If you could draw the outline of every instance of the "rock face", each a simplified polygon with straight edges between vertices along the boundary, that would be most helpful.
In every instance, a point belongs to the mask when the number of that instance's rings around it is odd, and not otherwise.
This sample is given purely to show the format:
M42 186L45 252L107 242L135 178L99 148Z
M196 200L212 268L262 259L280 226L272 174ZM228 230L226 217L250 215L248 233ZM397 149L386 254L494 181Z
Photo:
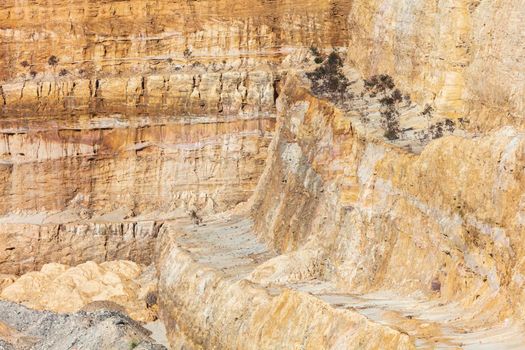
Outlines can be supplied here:
M100 301L107 301L115 303L133 319L144 322L155 320L157 317L155 305L156 294L155 271L142 268L133 262L129 261L110 261L98 265L93 262L84 263L74 267L53 263L44 265L40 271L26 273L4 288L0 294L0 298L14 302L21 303L30 308L40 310L47 310L62 313L70 313L79 311L89 304L91 309Z
M35 111L49 110L76 111L80 109L101 110L151 110L174 114L193 112L200 114L235 114L238 110L254 112L270 110L273 102L273 80L270 73L264 66L278 61L289 47L305 46L315 43L325 46L340 46L346 44L346 17L350 1L304 1L299 7L291 1L253 3L249 7L232 0L224 1L209 0L193 3L158 1L152 4L139 0L122 3L118 1L99 1L87 3L82 0L67 0L50 3L46 1L21 2L10 0L0 6L2 54L1 59L5 66L0 76L4 113L14 110Z
M376 0L364 2L354 2L348 18L350 41L349 57L366 75L387 73L394 76L401 86L410 92L419 102L432 104L438 113L451 118L468 118L471 122L471 128L479 130L498 129L503 123L522 127L525 108L525 97L524 71L521 63L525 56L523 48L525 6L520 0L478 1L414 1Z
M352 310L336 308L314 295L286 285L267 286L250 280L250 274L261 264L270 261L275 255L259 242L251 230L252 221L241 215L227 213L205 221L206 226L196 227L190 222L172 223L161 237L158 262L160 272L159 287L161 318L165 321L172 346L177 349L181 348L210 349L214 348L235 349L273 349L282 347L312 349L347 348L358 347L364 349L388 348L413 349L409 336L389 327L380 325Z
M314 349L521 348L525 343L524 284L525 166L524 150L525 74L524 64L525 4L517 0L473 1L378 0L364 1L286 0L241 2L229 0L169 1L6 0L0 6L0 118L0 284L2 298L57 312L123 308L134 320L151 320L146 294L158 284L158 310L173 349ZM60 327L48 337L18 325L13 314L50 315L3 303L10 321L0 325L6 347L62 348ZM140 333L134 326L118 334L113 326L107 343L98 343L100 327L115 315L99 311L74 313L70 318L90 325L63 338L104 348L118 348ZM144 274L142 266L154 264L158 274ZM70 324L61 314L52 316L61 325Z
M523 162L522 136L510 127L475 139L451 136L433 141L417 156L382 141L366 139L352 124L352 119L325 101L320 101L302 88L299 79L290 79L283 90L282 111L268 164L255 195L252 208L256 231L285 255L262 265L252 275L257 281L287 283L316 278L333 281L337 286L332 293L388 294L392 304L396 297L407 299L413 298L422 305L410 319L428 323L434 313L447 312L450 318L445 321L453 331L438 330L442 342L458 346L469 343L457 336L464 329L475 329L483 325L515 322L521 327L522 311L514 306L521 303L521 254L522 225L520 203L525 184L522 174L514 168ZM500 342L515 336L509 325L508 334L501 334ZM418 338L418 330L400 326ZM400 305L398 312L409 312Z
M430 141L419 154L409 152L394 141L362 132L362 125L349 112L311 94L306 79L289 73L278 101L279 118L264 172L248 205L236 215L251 216L253 221L218 222L204 219L204 228L169 226L162 232L159 258L161 309L174 344L179 344L181 337L194 348L271 348L286 341L294 348L410 348L413 344L423 347L474 347L480 344L490 347L511 348L522 344L523 314L517 306L521 303L521 262L519 243L521 239L520 198L525 182L514 166L521 167L521 135L510 127L475 139L451 135ZM266 255L239 237L255 239L256 235L278 254ZM324 324L330 324L330 330L316 329L317 307L323 308ZM235 340L228 330L246 329L250 340ZM357 322L360 313L367 316L370 326ZM350 333L335 329L346 319L354 320L343 327ZM327 342L314 336L334 331ZM281 310L302 310L295 312L273 311L274 302ZM480 180L486 187L479 190ZM234 233L243 226L242 233ZM249 264L242 261L253 258Z

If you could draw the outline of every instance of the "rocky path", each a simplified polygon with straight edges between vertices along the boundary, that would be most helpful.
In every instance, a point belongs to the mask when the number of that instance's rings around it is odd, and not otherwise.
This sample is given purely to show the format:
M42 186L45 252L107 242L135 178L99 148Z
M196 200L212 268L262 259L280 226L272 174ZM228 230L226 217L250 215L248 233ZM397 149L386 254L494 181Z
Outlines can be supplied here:
M435 300L428 300L420 296L402 296L391 291L384 291L361 295L342 293L329 281L314 280L301 283L266 287L269 294L275 295L277 290L289 289L310 294L329 304L332 308L355 311L372 321L398 330L411 336L414 340L416 347L422 349L523 349L525 342L523 330L519 325L503 324L499 327L483 330L469 331L466 325L459 322L462 310L459 306L450 304L444 305ZM186 220L177 225L179 233L176 240L179 247L189 252L198 263L221 271L233 282L246 278L258 266L264 262L277 256L277 254L267 249L257 238L251 229L251 220L241 216L230 216L225 218L213 217L197 225Z

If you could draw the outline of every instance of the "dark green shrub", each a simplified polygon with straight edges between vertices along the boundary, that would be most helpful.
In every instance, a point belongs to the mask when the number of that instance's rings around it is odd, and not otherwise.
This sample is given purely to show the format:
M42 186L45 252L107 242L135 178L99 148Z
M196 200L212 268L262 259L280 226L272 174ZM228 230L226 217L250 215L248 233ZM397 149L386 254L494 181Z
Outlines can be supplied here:
M343 61L337 52L333 51L322 65L318 67L312 72L305 73L312 83L312 92L317 95L320 96L338 100L350 97L350 94L346 91L350 84L350 83L342 71Z
M59 60L58 59L56 56L52 55L53 56L50 56L48 60L48 64L51 66L55 66L57 65Z

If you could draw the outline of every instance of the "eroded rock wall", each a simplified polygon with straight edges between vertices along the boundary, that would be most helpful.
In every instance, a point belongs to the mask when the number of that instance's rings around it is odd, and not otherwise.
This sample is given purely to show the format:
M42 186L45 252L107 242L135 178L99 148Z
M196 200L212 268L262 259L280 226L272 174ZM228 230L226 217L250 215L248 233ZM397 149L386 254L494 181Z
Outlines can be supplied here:
M438 113L451 118L470 118L472 128L478 130L496 130L503 124L512 124L522 129L525 109L525 73L521 65L525 55L523 47L525 28L525 5L520 0L478 1L469 0L415 1L377 0L379 1L353 2L349 14L349 57L365 75L389 73L421 103L430 103Z
M373 349L381 348L398 349L412 349L413 345L409 336L391 328L372 322L365 317L352 310L337 310L318 298L307 293L299 292L289 289L271 290L243 278L237 274L218 268L225 262L217 261L216 265L198 261L191 253L180 246L175 237L185 232L172 230L161 237L157 267L161 270L159 282L161 317L166 322L171 345L175 348L210 349L214 348L235 349L271 349L284 347L294 349L348 349L352 348ZM225 265L235 265L235 261L231 261ZM205 256L203 261L210 261Z
M265 171L254 196L252 214L258 235L285 254L262 265L252 273L252 280L267 283L288 283L314 278L335 279L341 291L364 293L383 290L396 291L402 295L422 293L432 300L461 305L463 312L458 319L474 328L496 323L509 318L519 319L523 316L517 305L521 304L523 219L521 214L525 181L522 171L524 138L522 134L510 127L476 138L450 136L432 141L418 156L378 139L368 139L353 128L351 118L328 102L317 99L304 89L302 79L290 77L285 85L279 107L281 114Z
M85 109L95 111L123 109L132 110L150 109L180 112L190 96L195 102L195 110L204 114L220 110L221 98L243 101L244 105L265 110L265 106L255 106L250 100L260 97L257 90L252 91L257 84L262 91L266 86L257 83L268 72L260 67L277 62L293 47L303 47L316 43L321 46L342 46L346 44L346 17L349 1L305 1L299 6L291 1L239 3L235 1L217 1L179 2L161 1L147 2L136 0L124 3L120 1L103 1L87 2L82 0L30 1L10 1L1 4L0 17L2 22L0 60L5 68L0 73L2 113L22 109L26 114L36 110L67 111ZM243 73L256 67L256 72L249 74Z

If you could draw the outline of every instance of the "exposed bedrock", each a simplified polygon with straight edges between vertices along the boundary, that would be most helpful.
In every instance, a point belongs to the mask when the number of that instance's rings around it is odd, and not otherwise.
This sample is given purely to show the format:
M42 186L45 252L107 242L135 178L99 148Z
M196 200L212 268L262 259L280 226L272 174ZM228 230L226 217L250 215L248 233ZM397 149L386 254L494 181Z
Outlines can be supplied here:
M368 0L240 1L226 0L173 1L115 0L4 0L0 7L0 295L32 307L72 313L84 307L121 308L138 321L151 317L141 286L158 283L159 316L165 324L172 349L302 349L523 348L524 339L525 227L525 143L524 2L519 0ZM51 315L4 303L0 304L0 347L68 348L69 342L101 348L141 348L134 338L155 349L147 333L122 316L104 312ZM49 322L51 329L30 328L15 315L22 315L31 323ZM138 281L150 263L157 271ZM108 325L111 334L99 330Z
M205 219L202 223L172 224L163 227L158 253L159 285L162 315L173 343L198 348L271 348L288 340L291 348L353 348L468 347L477 345L512 347L521 343L521 291L521 230L520 198L525 183L516 168L522 161L523 137L510 127L478 138L450 136L429 142L420 154L408 152L385 138L360 133L351 114L311 94L303 77L289 74L279 98L277 128L269 150L266 166L247 208ZM257 246L256 235L271 249ZM366 315L368 324L355 321ZM374 339L368 327L375 327ZM319 334L331 334L325 338L317 338ZM289 308L300 312L285 312Z
M421 0L375 0L353 2L348 18L349 38L349 60L357 65L365 76L376 74L391 74L403 89L409 91L414 99L423 104L428 103L433 106L437 113L448 117L469 119L471 130L497 130L504 124L511 124L523 130L523 117L525 110L525 77L522 62L525 57L522 43L525 38L525 4L519 0L501 0L489 1L455 0L426 1Z
M234 1L212 1L185 2L157 1L148 4L142 0L91 2L81 0L35 1L17 1L9 0L0 5L1 37L0 57L5 67L0 74L0 102L4 116L16 110L29 114L38 111L69 112L78 110L103 111L125 110L130 111L154 110L169 113L194 112L204 114L222 113L233 114L238 110L247 111L267 110L263 104L254 104L256 100L273 100L273 81L268 79L261 85L270 72L260 67L278 64L291 48L304 47L313 43L325 47L345 45L347 40L346 24L349 1L304 1L299 7L294 1L262 2L247 4Z
M159 242L158 264L159 278L160 314L167 326L169 339L173 348L212 349L274 349L283 347L293 349L349 349L353 348L372 349L382 348L409 349L414 348L408 335L386 326L375 323L355 311L334 308L328 303L313 295L284 286L270 288L248 280L248 274L275 255L256 239L251 230L252 221L236 214L227 213L205 220L206 226L196 226L189 222L181 222L167 227Z
M23 122L18 121L13 125L7 124L1 131L3 139L0 143L0 153L4 160L0 166L2 178L0 212L5 215L14 212L62 211L69 208L80 208L97 213L107 213L117 209L128 209L136 215L149 211L166 211L194 204L199 207L207 207L208 211L224 210L248 197L264 164L265 151L269 142L274 123L272 117L252 119L213 119L206 121L161 118L155 122L147 118L135 120L124 117L107 116L78 122L64 121L64 125L56 127L58 121L34 123L35 129L25 127Z
M151 263L154 241L163 219L187 215L192 211L201 215L225 210L248 199L264 166L267 146L270 140L274 123L272 118L216 120L202 123L165 120L158 124L146 118L140 121L113 117L100 118L100 124L90 127L95 120L67 122L61 127L52 126L53 122L41 122L35 130L14 122L4 129L1 153L3 158L0 209L0 247L0 268L2 273L21 273L40 268L46 262L57 262L75 265L90 260L101 262L110 259L130 259L142 263ZM68 128L66 123L77 124L72 129Z
M290 78L285 85L279 107L281 113L265 170L253 197L252 215L256 232L266 241L285 254L263 264L252 273L252 280L268 284L292 283L307 279L318 278L335 281L338 290L350 293L393 292L403 296L416 295L438 302L443 311L450 312L449 324L471 330L514 320L521 326L522 280L523 270L523 194L525 183L523 175L525 137L510 127L477 138L450 136L432 141L417 155L390 145L382 140L368 138L353 127L351 118L328 102L317 99L302 87L300 79Z

